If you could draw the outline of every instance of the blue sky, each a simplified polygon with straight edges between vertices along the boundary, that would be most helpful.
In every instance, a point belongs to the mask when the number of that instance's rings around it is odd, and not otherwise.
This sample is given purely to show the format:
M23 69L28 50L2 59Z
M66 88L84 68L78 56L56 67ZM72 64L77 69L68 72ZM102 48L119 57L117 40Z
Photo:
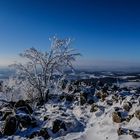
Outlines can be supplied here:
M109 65L107 66L116 65L118 66L140 64L140 1L138 0L0 0L0 65L6 65L16 60L19 53L28 48L33 46L41 50L47 50L49 43L48 37L52 36L56 34L60 37L64 38L66 37L70 37L74 39L73 46L84 56L80 58L78 64L85 66L98 65L102 66Z

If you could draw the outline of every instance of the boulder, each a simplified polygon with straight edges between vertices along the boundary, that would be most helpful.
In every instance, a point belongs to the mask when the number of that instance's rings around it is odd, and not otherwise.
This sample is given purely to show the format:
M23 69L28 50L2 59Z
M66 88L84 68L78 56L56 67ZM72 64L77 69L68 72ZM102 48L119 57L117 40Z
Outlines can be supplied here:
M124 110L129 112L132 107L132 104L130 102L126 102L123 104L123 108Z
M91 107L90 112L96 112L98 110L98 106L97 105L93 103Z
M112 100L116 102L117 104L119 100L117 95L114 94L112 97Z
M98 86L96 87L100 86L98 87L103 87L104 85L104 83L100 81L97 81L96 85Z
M23 115L25 116L20 116L19 122L21 126L21 127L26 128L30 126L31 124L32 119L31 118L29 115Z
M140 138L140 134L139 136L135 131L133 134L132 132L132 138L135 139L139 139Z
M121 118L118 112L113 112L112 114L112 118L113 122L117 123L121 123Z
M9 105L13 108L16 102L11 101L10 100Z
M60 101L64 100L65 96L65 93L62 93L59 97Z
M116 85L113 85L112 88L113 91L116 91L120 88Z
M26 102L23 100L19 100L19 101L15 103L14 107L16 108L24 106L26 106Z
M33 127L33 128L38 126L38 124L37 120L33 117L32 116L31 127Z
M34 118L29 115L20 115L22 116L18 115L20 116L17 115L18 121L19 119L19 124L21 128L35 127L37 126L37 122L35 118Z
M44 104L44 100L40 99L37 100L37 105L38 107L42 107ZM48 97L48 99L53 99L53 95L51 94L49 94Z
M104 101L105 101L106 97L108 96L107 93L102 93L101 96L101 100Z
M125 119L128 123L134 116L134 113L133 115L127 115L129 116Z
M30 139L34 139L32 138L38 137L39 133L39 131L36 131L32 132L30 135L26 136Z
M84 97L86 101L87 101L89 94L89 93L81 91L83 92L80 93L80 97Z
M27 114L31 114L31 113L27 106L22 106L24 107L18 107L15 111L17 114L22 112L23 113Z
M4 114L2 113L4 112L0 111L0 117Z
M53 133L57 133L60 129L63 129L65 132L67 129L64 122L61 120L56 119L53 123L52 133L53 131Z
M94 100L92 99L90 99L86 102L90 105L92 105L94 102Z
M15 104L15 102L11 101L9 102L8 102L3 106L9 108L13 108Z
M110 87L106 84L104 84L104 86L102 88L102 92L107 92L109 88Z
M40 136L44 138L46 140L50 138L50 136L47 130L47 128L43 128L39 131L40 130L32 132L32 133L27 137L31 139L36 137Z
M73 86L71 85L68 86L68 90L70 93L73 89Z
M66 97L66 101L71 102L73 101L74 97L73 95L66 95L65 99Z
M136 110L135 113L136 118L140 120L140 110Z
M84 96L80 95L80 105L84 105L86 102L86 98Z
M3 115L1 119L3 121L10 115L13 113L11 110L5 110L3 113Z
M114 107L114 110L117 112L122 110L122 108L118 107Z
M61 116L66 117L70 116L69 115L65 113L62 113Z
M0 132L0 137L1 139L3 135L1 131Z
M31 107L27 102L23 100L19 100L19 101L15 103L14 107L17 109L22 107L26 107L29 111L31 115L33 112L32 108Z
M47 116L44 116L44 121L48 120L49 119L49 115L45 115Z
M50 138L50 135L48 133L47 128L42 128L39 133L38 136L41 136L46 140Z
M99 99L101 99L101 94L103 93L100 92L98 92L94 95Z
M122 135L127 134L126 130L122 128L119 128L117 131L118 136Z
M112 100L108 100L106 101L107 105L112 106L113 105L113 101Z
M4 135L9 135L7 136L13 135L16 131L18 127L18 122L16 117L14 116L8 116L6 119L3 132Z

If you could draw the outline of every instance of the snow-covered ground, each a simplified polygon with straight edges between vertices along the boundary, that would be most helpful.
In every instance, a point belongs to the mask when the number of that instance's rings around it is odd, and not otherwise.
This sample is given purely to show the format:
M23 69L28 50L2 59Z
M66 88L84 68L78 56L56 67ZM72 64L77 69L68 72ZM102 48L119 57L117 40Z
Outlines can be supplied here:
M125 82L121 84L120 87L129 87L136 88L140 87L140 82Z
M94 88L96 89L94 93L93 86L86 83L77 87L81 89L83 94L81 99L79 91L75 92L72 91L68 93L68 91L64 90L68 95L72 95L72 98L67 99L67 95L65 95L64 99L60 99L61 94L54 96L45 104L45 108L43 106L35 108L33 114L30 116L35 118L37 122L37 126L34 128L23 128L18 129L14 135L10 136L0 136L2 140L7 140L5 139L14 140L24 140L29 139L29 136L34 132L38 131L43 128L47 128L48 135L50 136L49 139L60 140L134 140L134 138L129 131L131 130L138 135L137 140L140 140L140 120L136 116L135 111L140 109L140 94L139 92L140 82L126 82L120 84L117 90L113 89L111 85L106 89L105 85L101 87L97 85ZM122 119L120 123L113 122L113 118L112 114L115 112L120 112ZM63 125L56 133L53 130L54 122L59 119ZM100 77L93 74L87 75L83 74L82 78L95 78ZM6 100L8 94L3 94L5 93L0 92L0 99ZM124 108L124 104L130 102L130 109L128 112ZM5 121L1 120L0 123L0 132L4 127ZM36 140L43 140L46 138L36 136L31 139ZM118 130L120 128L125 131L122 135L118 135ZM79 102L82 98L86 98L87 93L87 98L81 106ZM96 105L97 110L91 111L93 105ZM4 111L6 107L0 109L0 111ZM129 120L127 120L129 116L134 116ZM89 99L94 103L88 103ZM127 88L127 90L123 89L121 88ZM104 99L103 94L105 97Z

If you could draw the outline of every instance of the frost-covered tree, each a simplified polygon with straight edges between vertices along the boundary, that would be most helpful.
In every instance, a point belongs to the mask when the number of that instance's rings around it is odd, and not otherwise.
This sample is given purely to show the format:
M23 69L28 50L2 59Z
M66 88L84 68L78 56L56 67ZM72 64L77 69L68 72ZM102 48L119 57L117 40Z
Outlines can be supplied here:
M73 67L72 62L76 60L76 56L80 55L79 53L75 53L75 51L71 46L72 40L70 39L60 39L56 37L54 37L50 39L51 43L50 49L46 52L42 52L34 48L31 48L24 51L26 52L21 53L20 56L26 59L26 64L20 63L16 63L13 65L16 70L16 76L19 81L20 81L19 84L22 85L22 89L24 86L24 90L27 94L29 96L33 98L33 96L37 96L40 101L42 102L46 100L50 88L57 88L58 83L61 78L63 79L65 74L65 69L69 69L73 70ZM59 74L59 78L57 78L58 76Z

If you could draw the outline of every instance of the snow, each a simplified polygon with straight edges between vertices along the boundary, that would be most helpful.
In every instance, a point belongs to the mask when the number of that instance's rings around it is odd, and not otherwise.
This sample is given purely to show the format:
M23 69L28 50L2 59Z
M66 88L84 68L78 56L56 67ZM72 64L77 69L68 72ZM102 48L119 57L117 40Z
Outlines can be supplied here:
M134 87L132 88L136 87L140 87L140 82L125 82L121 84L120 87Z
M126 122L121 124L117 124L112 121L112 117L111 115L114 110L114 107L120 107L122 106L118 103L116 103L112 105L114 106L108 107L107 106L104 113L102 110L100 110L95 113L89 113L88 111L84 112L84 115L86 115L88 114L90 118L89 119L86 126L85 131L82 133L70 133L65 136L55 139L58 140L94 140L92 139L99 140L134 140L131 135L124 135L118 136L117 131L118 128L120 127L130 129L137 131L140 131L140 121L135 117L132 118L129 123ZM81 112L80 108L76 108L74 111L76 116L78 117L82 115ZM135 104L130 112L130 114L136 110L137 108L137 106ZM102 105L105 103L100 103L98 104ZM130 97L128 95L128 101ZM136 139L139 140L140 140L140 138ZM140 110L140 107L138 107L139 108ZM127 94L126 95L127 97Z
M137 76L121 76L118 78L126 79L131 78L135 78Z
M69 132L71 133L62 133L63 136L57 137L55 134L52 139L57 140L94 140L92 139L99 140L133 140L132 136L128 135L124 135L120 136L117 135L117 130L120 126L124 128L131 129L135 130L140 131L140 124L139 120L135 117L131 119L129 123L119 124L114 123L112 120L112 119L111 115L114 110L114 107L121 107L121 104L117 103L113 104L114 105L110 107L105 104L105 102L98 102L98 105L103 106L105 106L105 109L100 108L97 112L93 113L90 113L89 110L90 109L89 106L83 106L85 107L79 106L75 106L73 110L69 109L66 109L65 105L64 107L63 105L65 111L69 116L70 120L68 118L67 121L70 122L71 118L72 120L71 122L74 124L69 128ZM60 116L60 112L58 112L58 106L54 107L53 108L52 104L46 104L47 112L43 109L45 108L40 109L38 113L40 113L42 114L37 117L39 117L41 121L45 115L50 115L51 113L51 120L55 120L55 118L62 118L62 116ZM16 139L24 140L24 137L14 136L13 137L9 137L9 139L18 140ZM82 117L86 126L82 125L80 126L78 122ZM49 122L42 124L45 126L51 126L51 122ZM137 107L137 105L135 105L131 111L130 114L131 112L135 113L134 112ZM35 138L32 140L42 140L44 139L37 137L39 138ZM79 127L84 127L80 130ZM2 140L5 140L5 138L2 138ZM129 95L128 97L128 101L129 99ZM85 131L81 131L82 129ZM26 133L26 131L22 134ZM109 96L108 99L110 98ZM65 121L65 116L64 119ZM77 128L77 133L76 131Z
M126 101L130 101L132 96L136 93L136 92L135 88L140 87L140 82L126 82L120 84L120 88L125 87L132 87L131 91L130 92L122 90L123 91L117 92L117 95L124 97L125 95L126 99L123 101L115 102L114 101L112 106L107 105L106 101L97 100L96 104L97 104L99 108L98 111L94 112L90 112L91 106L86 104L82 106L80 106L78 102L74 102L70 103L65 101L63 102L59 102L58 103L57 98L52 101L54 102L48 102L45 106L46 110L42 107L36 109L35 112L34 116L38 119L39 127L36 128L31 130L30 129L26 130L21 133L19 133L19 136L11 136L2 138L1 140L7 140L5 139L14 140L23 140L27 139L23 136L26 134L41 128L46 127L50 129L52 128L52 122L57 119L63 120L65 122L68 129L67 131L60 130L57 134L53 134L50 132L52 140L106 140L134 140L131 135L127 134L128 135L124 135L118 136L117 132L118 128L130 129L136 131L140 132L140 120L139 120L135 117L134 117L128 122L117 123L113 122L112 117L112 113L114 112L114 108L116 107L120 107L123 115L125 116L134 114L135 110L140 109L140 107L138 103L138 98L136 99L137 103L133 104L132 108L129 113L124 111L122 108L123 103ZM90 92L90 90L92 90L90 86L86 86L81 88L84 92ZM4 95L1 91L0 93L0 99L6 99L6 95ZM113 92L108 92L110 93L106 100L110 100L112 98ZM41 137L35 137L37 138L33 138L33 140L45 140ZM44 121L44 116L49 116L49 121ZM90 79L92 76L95 78L96 76L94 75L89 75ZM2 123L0 120L0 125L2 125ZM82 78L86 76L84 75L83 74ZM140 140L140 138L136 139Z

